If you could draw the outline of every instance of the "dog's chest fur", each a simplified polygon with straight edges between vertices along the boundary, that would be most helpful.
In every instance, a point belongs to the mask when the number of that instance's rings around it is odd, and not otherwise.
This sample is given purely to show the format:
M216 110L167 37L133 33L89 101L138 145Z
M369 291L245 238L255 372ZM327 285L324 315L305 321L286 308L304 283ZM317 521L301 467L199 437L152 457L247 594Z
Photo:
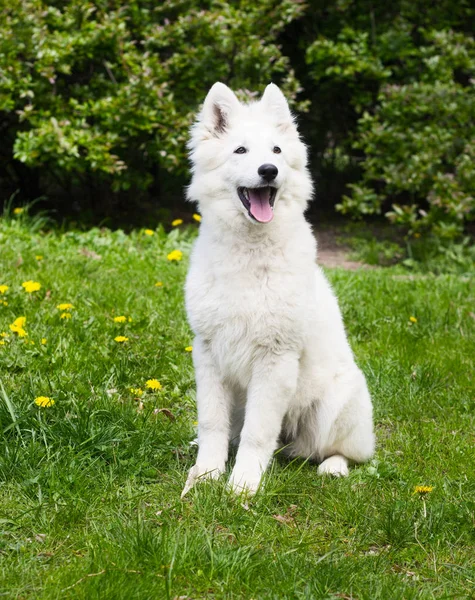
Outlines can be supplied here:
M246 387L254 360L260 351L278 353L291 350L300 353L304 344L311 313L313 309L312 296L314 278L312 257L315 251L312 240L302 244L302 238L292 252L276 243L264 242L260 244L228 241L216 243L206 235L199 239L196 245L186 285L187 309L192 329L210 349L223 376L233 380Z

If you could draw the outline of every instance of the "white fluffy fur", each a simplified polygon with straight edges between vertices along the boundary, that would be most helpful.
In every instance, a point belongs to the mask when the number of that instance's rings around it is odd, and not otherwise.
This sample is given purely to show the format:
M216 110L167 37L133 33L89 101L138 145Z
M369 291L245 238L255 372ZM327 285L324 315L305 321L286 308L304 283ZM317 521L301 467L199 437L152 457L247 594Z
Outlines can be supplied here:
M316 242L303 213L312 192L312 183L306 168L307 156L284 96L277 86L269 84L260 102L242 105L231 90L217 82L209 92L198 120L192 130L190 145L193 176L188 192L189 199L199 202L202 219L199 236L194 246L186 286L186 304L189 320L196 337L193 346L193 357L196 373L199 428L199 450L195 466L190 470L183 494L187 492L199 478L219 476L225 468L230 441L239 445L229 485L235 490L256 491L271 458L280 443L290 455L314 459L320 463L318 473L340 476L348 475L348 461L362 462L370 459L374 450L371 401L364 376L356 365L348 343L335 295L316 262ZM262 163L272 163L279 169L275 184L278 188L272 222L265 224L253 222L237 195L237 186L256 187L263 183L256 170ZM249 150L246 154L234 154L239 145ZM275 145L283 151L279 154L272 153Z

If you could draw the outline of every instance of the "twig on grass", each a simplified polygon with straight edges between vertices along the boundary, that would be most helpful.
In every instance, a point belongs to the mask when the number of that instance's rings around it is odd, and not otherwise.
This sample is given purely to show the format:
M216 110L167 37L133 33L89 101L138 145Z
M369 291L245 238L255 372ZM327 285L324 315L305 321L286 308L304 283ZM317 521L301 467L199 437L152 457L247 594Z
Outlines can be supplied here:
M74 587L89 577L95 577L103 574L107 571L104 568L103 570L97 573L93 573L85 575L73 584L61 590L61 592L64 592Z

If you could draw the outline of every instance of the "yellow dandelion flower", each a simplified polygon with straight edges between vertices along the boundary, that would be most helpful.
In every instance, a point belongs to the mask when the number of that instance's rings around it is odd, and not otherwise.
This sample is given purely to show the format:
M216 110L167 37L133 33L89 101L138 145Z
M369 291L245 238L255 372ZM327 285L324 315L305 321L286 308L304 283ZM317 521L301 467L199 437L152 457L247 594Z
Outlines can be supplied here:
M132 317L129 316L127 320L129 321L127 322L132 322L133 321Z
M57 306L56 308L61 311L68 311L73 309L75 307L70 303L62 303L58 305Z
M167 259L170 261L181 261L183 256L183 254L181 250L174 250L167 255Z
M161 383L156 379L149 379L148 381L147 379L145 386L147 389L156 390L160 390L162 387Z
M9 289L9 286L5 285L0 285L0 294L5 294L8 289Z
M5 345L6 342L4 340L0 340L0 345L3 345L1 346Z
M34 401L37 406L44 408L53 406L55 404L55 400L51 398L43 396L38 396Z
M20 338L23 338L28 336L28 334L25 329L21 328L15 328L14 326L10 325L10 329L15 333L17 333Z
M10 330L15 333L17 333L19 337L23 338L29 336L24 328L26 321L26 317L19 317L13 322L14 323L9 325Z
M19 207L16 208L15 207L13 211L14 215L21 215L24 211L26 209Z
M182 219L176 219L172 221L171 225L174 227L178 226L184 223Z
M192 346L188 346L183 349L187 352L192 352L193 348Z
M44 260L42 259L44 258L43 255L35 255L35 259L38 261Z
M8 333L4 332L1 332L0 335L0 337L4 338L8 338L9 337Z
M429 493L433 491L433 486L415 486L413 494L417 494L421 496L424 496Z
M130 392L136 396L138 396L138 397L142 396L144 392L143 391L141 388L130 388Z
M193 213L193 218L196 222L200 223L202 219L201 215L195 213L194 215Z
M154 231L151 229L145 229L144 231L145 235L149 236L153 236L154 235Z
M119 343L123 343L128 341L129 339L128 337L124 336L116 336L113 340Z
M154 284L156 288L157 287L163 287L163 282L159 281Z
M112 320L117 323L123 323L127 321L127 320L126 316L117 316Z
M46 345L47 341L47 340L46 338L42 338L41 340L41 344L44 345Z
M67 312L62 312L60 316L61 319L71 319L72 316L71 313Z
M409 319L410 322L413 323L417 323L417 318L413 316L410 316Z
M35 281L30 280L25 282L21 284L24 289L27 293L31 293L37 291L41 288L41 284L39 282L35 282Z
M6 306L8 306L8 302L7 301L3 301L3 305Z

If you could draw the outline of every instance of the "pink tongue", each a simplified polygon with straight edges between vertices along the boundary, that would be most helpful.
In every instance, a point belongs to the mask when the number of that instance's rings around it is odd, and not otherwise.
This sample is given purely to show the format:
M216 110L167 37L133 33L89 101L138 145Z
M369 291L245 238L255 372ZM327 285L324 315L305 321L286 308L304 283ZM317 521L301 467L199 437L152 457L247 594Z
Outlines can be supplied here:
M248 189L250 205L250 213L258 222L265 223L270 222L273 217L273 211L270 204L270 188Z

